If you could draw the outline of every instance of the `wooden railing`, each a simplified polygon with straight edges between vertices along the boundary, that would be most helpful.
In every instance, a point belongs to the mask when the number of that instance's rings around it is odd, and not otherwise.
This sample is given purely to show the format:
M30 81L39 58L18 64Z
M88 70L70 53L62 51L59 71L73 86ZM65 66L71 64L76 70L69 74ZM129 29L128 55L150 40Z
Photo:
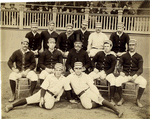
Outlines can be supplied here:
M105 31L109 31L116 30L117 29L118 19L118 15L114 15L100 14L90 14L89 17L89 29L95 29L95 22L102 22L102 29Z
M123 15L122 18L122 22L124 23L125 27L125 31L132 33L139 33L150 34L150 16L146 15Z
M72 23L74 27L74 30L79 29L81 26L82 20L84 19L88 20L88 27L89 31L94 31L95 27L95 22L102 22L102 27L103 31L108 32L112 32L117 30L117 25L119 22L123 22L125 26L125 31L129 33L135 33L150 34L150 27L149 23L150 21L150 17L148 14L147 16L143 15L123 15L122 13L122 9L118 9L118 13L117 15L107 14L89 13L89 8L85 8L85 13L59 12L56 6L53 7L52 12L45 11L39 12L41 11L24 11L23 5L22 7L21 5L19 10L9 11L11 10L1 10L1 27L19 28L20 29L26 28L30 28L31 22L37 22L39 27L39 29L47 29L47 24L50 20L54 20L54 21L56 24L56 29L59 30L65 30L65 27L67 23Z

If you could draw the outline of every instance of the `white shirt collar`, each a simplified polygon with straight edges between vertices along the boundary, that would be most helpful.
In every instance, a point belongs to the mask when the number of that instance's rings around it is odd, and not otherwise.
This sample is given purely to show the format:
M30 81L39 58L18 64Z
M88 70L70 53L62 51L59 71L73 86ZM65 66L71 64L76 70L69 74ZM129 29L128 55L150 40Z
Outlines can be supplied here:
M38 32L35 33L33 32L31 33L35 36L37 33Z
M122 36L123 32L120 34L118 32L116 33L120 38Z
M87 31L86 30L82 30L81 28L81 30L83 34Z
M21 49L20 49L23 54L24 54L30 51L28 48L25 52Z
M48 29L49 34L50 34L54 31L51 31Z
M131 55L131 57L137 52L130 52L129 50L129 54Z

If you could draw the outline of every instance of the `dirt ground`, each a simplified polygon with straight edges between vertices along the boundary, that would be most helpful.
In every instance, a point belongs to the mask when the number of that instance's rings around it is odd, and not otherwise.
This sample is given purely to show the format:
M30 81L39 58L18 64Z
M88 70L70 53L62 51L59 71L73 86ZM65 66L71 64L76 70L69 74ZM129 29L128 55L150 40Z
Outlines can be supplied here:
M5 112L5 107L8 103L9 104L8 100L11 94L8 77L11 71L8 67L6 63L7 62L2 62L1 65L1 72L2 70L1 77L2 84L1 87L2 91L1 102L2 106L1 109L2 115L2 119L48 119L46 118L53 119L100 119L106 119L110 118L113 119L118 118L112 111L105 107L101 106L101 107L89 110L85 110L81 105L80 103L76 104L71 104L68 102L63 98L62 98L60 102L56 103L53 109L51 110L46 110L41 108L36 105L26 105L18 107L8 113ZM127 119L150 119L150 101L149 103L150 96L149 98L150 92L150 82L149 71L148 69L144 69L144 73L141 75L143 76L147 79L148 83L147 87L142 97L141 101L144 106L143 108L140 108L136 106L135 101L135 97L131 97L125 96L125 103L121 106L115 106L118 108L123 111L124 111L124 114L122 118ZM39 83L36 88L35 92L39 90ZM22 94L22 98L28 95L26 94ZM108 98L106 94L104 94L104 98L108 99ZM115 96L117 101L117 93Z

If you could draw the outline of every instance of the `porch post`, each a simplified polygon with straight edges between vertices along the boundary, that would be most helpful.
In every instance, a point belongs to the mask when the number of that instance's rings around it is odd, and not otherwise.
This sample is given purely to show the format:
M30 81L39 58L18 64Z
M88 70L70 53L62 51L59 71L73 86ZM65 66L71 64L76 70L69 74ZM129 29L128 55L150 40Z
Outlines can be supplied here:
M19 22L19 29L23 29L23 18L24 6L25 5L21 4L19 6L19 15L20 15L19 20L20 24Z

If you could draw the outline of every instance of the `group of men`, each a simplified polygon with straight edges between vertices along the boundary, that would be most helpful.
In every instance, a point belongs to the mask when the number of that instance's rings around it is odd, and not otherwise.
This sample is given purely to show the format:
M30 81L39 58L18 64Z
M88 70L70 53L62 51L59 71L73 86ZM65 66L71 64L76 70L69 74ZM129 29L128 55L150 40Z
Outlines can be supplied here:
M147 81L141 75L143 71L143 59L141 55L136 52L137 40L129 38L128 34L123 32L124 27L123 23L119 23L116 32L112 33L109 40L106 34L102 33L102 24L99 22L96 23L95 28L95 32L91 33L87 31L88 21L84 20L83 19L81 29L73 32L73 27L70 23L66 25L66 32L63 32L58 35L54 30L55 23L51 20L48 24L48 30L44 31L40 34L37 32L38 28L36 23L32 23L31 28L31 32L27 33L25 37L21 43L21 48L13 53L8 62L9 67L13 70L9 77L12 93L12 97L8 100L11 102L15 101L16 80L22 77L26 77L31 80L30 96L15 103L6 106L6 113L12 109L17 106L34 103L39 103L39 106L47 109L51 109L55 102L59 101L64 89L67 95L67 97L71 103L77 103L72 99L70 90L73 90L80 100L82 105L87 109L97 106L96 104L105 106L111 109L120 117L124 114L115 107L116 104L114 100L114 96L115 92L119 92L120 100L117 104L118 106L123 104L124 100L122 94L122 84L129 81L135 83L139 85L138 93L136 101L139 108L144 106L140 103L140 99L146 87ZM98 90L95 86L93 82L96 79L103 80L107 80L110 84L110 102L106 101L101 95ZM40 80L41 88L38 92L33 95L34 90L38 79ZM39 78L33 70L36 67L36 63L42 72L39 74ZM117 77L114 71L117 64L120 68L118 69L120 73ZM44 52L40 53L40 51L41 47L43 47ZM38 65L36 62L34 58L38 58ZM43 46L41 45L43 42ZM16 65L14 66L14 62Z

